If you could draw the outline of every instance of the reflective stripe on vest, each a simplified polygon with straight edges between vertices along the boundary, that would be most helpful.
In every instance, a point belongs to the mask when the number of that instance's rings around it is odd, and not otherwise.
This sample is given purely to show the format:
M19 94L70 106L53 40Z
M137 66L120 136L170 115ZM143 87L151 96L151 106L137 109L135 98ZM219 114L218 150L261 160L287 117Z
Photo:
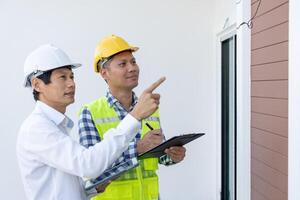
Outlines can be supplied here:
M153 121L160 122L159 117L149 116L151 117L146 118L145 121Z
M119 117L111 117L107 118L97 118L93 121L98 124L101 123L117 122L121 121L120 120Z
M98 124L99 123L105 123L114 122L118 122L120 121L119 117L109 117L107 118L98 118L94 119L94 122ZM160 122L159 117L153 117L149 116L151 117L146 118L145 121L154 121L159 122L159 120Z
M158 199L158 178L155 171L157 170L158 166L158 159L151 158L140 161L140 165L134 169L129 171L113 182L106 188L105 192L91 199L94 200L111 200L115 199L146 200ZM108 104L106 97L102 97L95 101L90 104L86 105L91 114L97 130L102 140L106 131L111 128L115 128L120 122L119 118L113 107ZM141 138L150 130L145 124L147 121L154 129L160 128L159 117L158 111L146 119L142 121L142 125Z

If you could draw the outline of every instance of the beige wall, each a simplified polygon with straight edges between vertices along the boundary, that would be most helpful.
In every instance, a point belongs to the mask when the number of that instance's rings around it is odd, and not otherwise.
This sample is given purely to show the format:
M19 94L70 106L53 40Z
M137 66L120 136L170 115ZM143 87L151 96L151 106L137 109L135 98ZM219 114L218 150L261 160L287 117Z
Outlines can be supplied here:
M253 21L253 28L251 34L251 130L251 200L287 200L288 182L288 4L288 0L263 0L256 17ZM252 0L252 16L258 5L259 0Z

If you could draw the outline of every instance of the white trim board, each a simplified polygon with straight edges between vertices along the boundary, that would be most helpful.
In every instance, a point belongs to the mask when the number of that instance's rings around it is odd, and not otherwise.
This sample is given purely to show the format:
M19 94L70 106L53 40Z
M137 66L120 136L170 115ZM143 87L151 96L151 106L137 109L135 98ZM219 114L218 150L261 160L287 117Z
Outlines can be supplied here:
M289 73L288 82L288 89L289 93L288 98L288 159L288 200L300 200L300 192L299 188L300 184L300 155L299 157L300 147L299 143L300 141L300 82L300 55L300 36L300 12L299 14L300 0L290 0L289 3L289 54L288 69Z
M251 71L250 67L251 57L251 30L246 26L241 26L237 31L237 99L237 165L237 184L236 182L237 189L236 200L250 200L251 192L251 168L250 164L251 154L251 139L250 135L251 105L251 93L250 89L251 83ZM248 21L251 17L251 0L242 0L237 6L237 26L244 21Z
M217 42L223 41L231 37L236 34L236 25L237 27L236 23L235 23L231 25L217 34L217 40L218 40Z

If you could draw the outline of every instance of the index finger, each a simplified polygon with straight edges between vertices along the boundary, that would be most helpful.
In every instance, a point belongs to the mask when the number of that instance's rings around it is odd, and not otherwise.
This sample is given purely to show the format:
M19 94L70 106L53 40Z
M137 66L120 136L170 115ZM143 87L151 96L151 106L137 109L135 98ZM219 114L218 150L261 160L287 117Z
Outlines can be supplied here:
M162 129L155 129L151 131L152 134L157 135L163 135L162 131L160 130Z
M148 93L152 93L160 84L166 80L166 78L165 77L161 77L161 78L152 84L151 86L144 90L144 92Z

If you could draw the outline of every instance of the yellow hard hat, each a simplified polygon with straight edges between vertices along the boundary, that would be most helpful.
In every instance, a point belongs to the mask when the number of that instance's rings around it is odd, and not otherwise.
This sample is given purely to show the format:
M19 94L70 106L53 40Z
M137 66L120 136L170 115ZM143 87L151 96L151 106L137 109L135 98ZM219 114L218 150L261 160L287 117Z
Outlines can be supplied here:
M94 70L95 72L99 72L98 63L120 52L128 50L134 51L133 52L138 50L140 48L129 45L123 38L115 35L110 35L106 37L103 40L99 42L96 48L94 58Z

